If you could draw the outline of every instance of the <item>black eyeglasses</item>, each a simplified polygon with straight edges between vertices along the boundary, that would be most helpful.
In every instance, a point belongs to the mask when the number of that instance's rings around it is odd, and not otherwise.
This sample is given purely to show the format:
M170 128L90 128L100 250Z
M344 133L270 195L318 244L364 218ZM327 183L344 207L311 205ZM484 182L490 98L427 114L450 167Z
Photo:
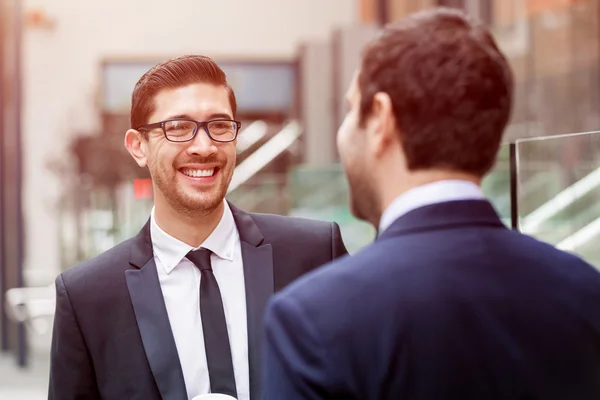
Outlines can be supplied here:
M196 135L199 129L203 128L207 135L215 142L231 142L235 140L241 126L241 122L227 119L217 119L206 121L195 121L190 119L180 118L176 118L142 126L136 129L139 131L149 131L154 129L161 128L166 139L172 142L184 142L191 141Z

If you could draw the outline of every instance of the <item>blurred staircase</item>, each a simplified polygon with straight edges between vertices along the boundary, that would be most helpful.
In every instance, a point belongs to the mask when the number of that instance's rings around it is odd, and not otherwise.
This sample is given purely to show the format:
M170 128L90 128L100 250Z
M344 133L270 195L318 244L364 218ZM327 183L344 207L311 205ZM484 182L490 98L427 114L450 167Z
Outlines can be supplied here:
M287 181L288 171L299 162L296 156L296 145L302 133L299 123L293 120L281 125L258 124L259 129L254 130L257 122L247 128L250 130L249 140L244 138L245 132L240 133L240 142L238 146L238 162L227 195L228 200L247 211L252 212L287 214L290 208L290 200L288 194Z

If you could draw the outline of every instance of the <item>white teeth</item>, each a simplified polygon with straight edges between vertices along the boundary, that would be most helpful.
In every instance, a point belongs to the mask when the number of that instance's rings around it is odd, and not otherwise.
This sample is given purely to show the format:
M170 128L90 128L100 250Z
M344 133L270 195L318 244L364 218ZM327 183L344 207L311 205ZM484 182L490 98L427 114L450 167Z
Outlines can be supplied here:
M214 172L214 169L202 170L197 170L185 169L181 171L181 172L186 175L192 177L209 177L213 176Z

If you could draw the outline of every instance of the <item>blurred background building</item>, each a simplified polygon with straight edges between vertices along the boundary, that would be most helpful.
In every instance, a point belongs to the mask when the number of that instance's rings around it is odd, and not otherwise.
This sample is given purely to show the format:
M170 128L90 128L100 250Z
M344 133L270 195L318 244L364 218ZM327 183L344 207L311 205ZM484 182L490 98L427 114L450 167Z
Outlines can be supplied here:
M221 64L237 94L243 127L238 144L238 163L228 198L247 211L282 213L337 221L351 252L373 240L375 230L350 216L347 206L347 184L339 164L334 137L345 112L342 99L359 60L361 46L375 35L383 23L397 20L414 11L440 5L463 8L488 24L513 66L517 78L515 108L495 172L484 182L484 189L508 224L569 250L576 251L600 267L600 200L599 135L573 133L600 130L600 11L599 0L251 0L194 1L122 0L0 0L0 344L5 357L0 356L0 397L26 389L43 399L47 377L47 360L53 305L53 280L59 272L110 247L137 232L148 217L153 199L148 174L133 163L121 144L128 122L131 90L139 77L151 66L166 59L191 52L212 56ZM16 370L14 365L29 365L33 370Z

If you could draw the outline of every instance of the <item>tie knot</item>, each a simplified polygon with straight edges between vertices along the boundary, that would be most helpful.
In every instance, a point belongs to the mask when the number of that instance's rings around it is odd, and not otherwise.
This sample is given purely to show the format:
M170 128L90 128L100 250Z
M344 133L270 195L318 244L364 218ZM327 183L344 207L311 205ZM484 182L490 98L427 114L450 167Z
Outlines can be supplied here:
M198 267L200 271L207 270L212 270L211 264L210 257L212 253L210 250L203 248L197 250L191 251L186 255L186 259L187 258Z

